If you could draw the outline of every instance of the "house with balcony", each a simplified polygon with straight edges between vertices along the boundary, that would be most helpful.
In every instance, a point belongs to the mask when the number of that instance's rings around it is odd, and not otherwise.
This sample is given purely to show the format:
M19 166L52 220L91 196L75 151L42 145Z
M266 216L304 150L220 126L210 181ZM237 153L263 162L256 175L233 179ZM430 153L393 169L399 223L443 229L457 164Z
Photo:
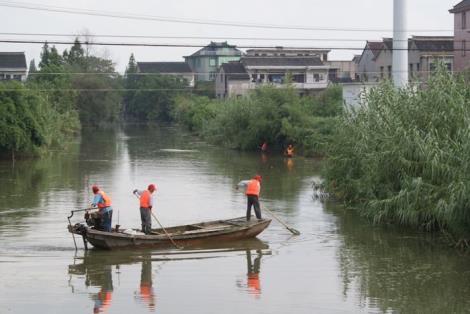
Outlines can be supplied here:
M27 69L25 53L23 52L0 52L0 80L10 80L25 81L27 77Z
M470 0L464 0L455 5L449 12L454 14L454 36L453 47L455 52L454 57L454 72L460 73L464 71L470 67Z
M196 81L214 81L219 68L223 64L232 61L239 61L242 55L242 52L232 45L230 45L226 42L211 42L211 43L189 56L184 57L187 64L189 65L196 77Z
M230 66L222 66L219 70L216 82L216 95L219 97L230 97L236 95L244 95L250 90L260 86L269 84L276 87L279 87L288 82L302 95L311 94L328 87L328 74L329 66L324 64L320 56L315 55L309 56L288 54L289 50L283 50L287 53L284 55L267 54L263 55L264 52L254 50L250 50L250 53L242 57L238 63L230 63ZM234 79L234 73L241 75ZM236 89L237 93L232 92Z
M181 78L187 81L189 87L194 87L195 81L195 75L192 71L188 64L184 62L137 62L137 69L138 73L147 74L157 73L156 74L175 76Z

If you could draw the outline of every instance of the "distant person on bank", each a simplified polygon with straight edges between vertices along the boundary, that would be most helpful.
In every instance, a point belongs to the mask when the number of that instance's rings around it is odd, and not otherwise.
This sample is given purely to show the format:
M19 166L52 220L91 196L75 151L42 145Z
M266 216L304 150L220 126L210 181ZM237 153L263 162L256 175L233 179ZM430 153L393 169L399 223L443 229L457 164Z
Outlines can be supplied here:
M285 155L288 157L293 157L294 155L294 148L292 144L288 144L287 149L286 147Z
M147 189L142 191L136 189L132 192L139 197L140 203L140 211L142 227L142 231L146 234L151 234L151 212L153 205L153 201L152 194L156 191L156 187L154 184L150 184Z
M112 214L113 210L111 206L111 200L104 191L101 191L97 185L93 185L92 190L94 194L94 198L92 204L93 207L98 207L100 215L101 221L101 229L104 231L111 232L112 218Z
M245 187L245 194L247 197L247 208L246 217L247 221L250 221L251 215L251 209L253 205L255 213L257 219L261 219L261 213L259 199L260 191L261 175L256 175L250 180L243 180L238 183L236 188L238 191L239 187Z

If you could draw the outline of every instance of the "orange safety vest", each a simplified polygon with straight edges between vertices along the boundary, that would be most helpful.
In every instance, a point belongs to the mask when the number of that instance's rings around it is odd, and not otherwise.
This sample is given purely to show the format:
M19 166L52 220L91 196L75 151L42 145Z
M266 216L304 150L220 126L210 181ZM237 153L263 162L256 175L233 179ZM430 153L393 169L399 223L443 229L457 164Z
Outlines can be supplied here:
M247 195L254 195L259 197L260 191L260 182L254 179L251 179L247 185L245 193Z
M143 208L149 208L150 206L150 199L151 195L150 191L146 190L142 192L140 196L140 207Z
M293 156L294 152L294 148L292 147L289 148L289 146L286 151L287 156Z
M102 196L102 199L97 205L99 209L111 206L111 199L107 196L105 192L101 191L96 192Z

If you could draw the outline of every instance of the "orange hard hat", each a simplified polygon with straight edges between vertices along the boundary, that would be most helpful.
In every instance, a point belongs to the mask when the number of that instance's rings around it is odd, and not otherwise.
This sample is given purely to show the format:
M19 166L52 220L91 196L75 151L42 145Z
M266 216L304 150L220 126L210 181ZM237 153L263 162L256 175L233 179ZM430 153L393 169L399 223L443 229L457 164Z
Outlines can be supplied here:
M98 186L96 185L92 185L92 189L93 193L97 193L99 190Z

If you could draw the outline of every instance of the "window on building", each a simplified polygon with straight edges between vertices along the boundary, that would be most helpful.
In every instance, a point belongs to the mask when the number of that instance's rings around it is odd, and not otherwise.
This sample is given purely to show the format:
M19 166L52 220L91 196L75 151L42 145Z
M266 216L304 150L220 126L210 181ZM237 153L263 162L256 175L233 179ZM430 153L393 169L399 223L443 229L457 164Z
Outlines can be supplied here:
M452 63L446 63L446 67L449 72L452 72L453 71L452 67Z
M462 29L466 29L466 12L462 12L461 17L461 21Z
M17 74L13 75L13 79L16 80L21 81L21 75L15 75Z
M257 74L252 74L251 77L251 82L256 82L257 80Z
M388 78L391 79L392 77L392 66L390 65L387 67L388 71Z
M417 63L416 66L416 71L419 72L420 70L420 63Z
M380 78L383 79L384 77L384 68L382 65L380 68Z
M409 71L412 76L414 68L414 67L412 63L410 63L409 66Z
M215 67L216 65L216 58L210 58L209 60L209 64L211 67Z
M314 79L315 82L319 82L320 80L320 75L317 73L316 73L313 75Z
M284 75L282 74L271 74L269 75L268 76L268 81L273 83L280 84L282 83L284 79Z
M258 82L263 82L265 79L265 74L260 74L259 77Z
M462 40L462 49L461 54L462 56L466 56L466 40Z
M9 74L5 74L5 78L6 80L10 80L11 79L11 75Z
M305 81L305 74L294 74L292 77L293 82L300 83L304 83Z
M0 80L4 80L5 79L5 75L2 73L0 73Z

